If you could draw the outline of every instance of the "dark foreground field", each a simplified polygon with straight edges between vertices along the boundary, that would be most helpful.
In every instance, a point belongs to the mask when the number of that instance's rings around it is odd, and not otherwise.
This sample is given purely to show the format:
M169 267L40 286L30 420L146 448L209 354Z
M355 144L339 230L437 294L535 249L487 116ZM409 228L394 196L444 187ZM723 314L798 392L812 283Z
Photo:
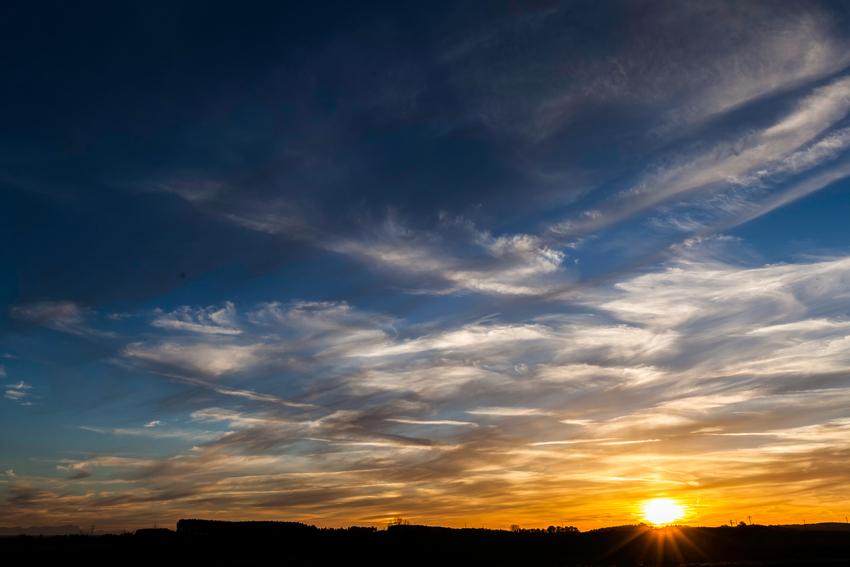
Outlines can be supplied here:
M423 526L394 526L387 530L375 531L370 528L320 529L302 524L285 522L212 522L200 520L180 520L177 533L166 530L140 530L134 535L99 536L16 537L0 539L0 551L4 558L59 560L78 559L95 563L148 561L152 564L191 563L201 561L250 563L270 560L279 565L342 565L346 564L433 565L618 565L771 565L833 567L850 565L850 532L806 531L755 526L731 528L675 528L652 529L638 526L578 533L513 533L495 530L438 528Z

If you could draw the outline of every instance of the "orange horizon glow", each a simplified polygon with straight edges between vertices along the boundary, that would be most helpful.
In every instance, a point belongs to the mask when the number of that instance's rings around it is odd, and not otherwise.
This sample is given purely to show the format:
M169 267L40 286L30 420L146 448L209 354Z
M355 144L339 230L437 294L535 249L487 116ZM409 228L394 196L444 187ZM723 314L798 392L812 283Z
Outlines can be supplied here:
M571 503L554 499L545 507L529 501L527 507L514 507L489 514L463 513L458 510L449 515L432 513L412 507L398 508L381 516L367 516L361 511L353 510L333 515L304 514L294 510L290 512L255 510L233 513L228 511L195 508L189 503L164 507L157 513L154 507L130 522L115 517L88 515L84 518L77 514L63 516L51 523L58 525L71 524L83 526L95 523L99 529L131 530L156 524L174 529L180 518L193 518L229 521L295 521L319 527L375 526L382 530L394 517L402 517L412 524L464 528L507 530L512 524L528 529L552 526L574 526L583 532L601 528L636 524L642 522L654 527L663 527L672 524L700 527L718 527L740 519L749 522L749 518L731 510L746 507L739 503L704 502L698 507L696 498L673 495L662 497L647 494L630 502L623 500L611 502L600 501ZM765 525L802 524L794 515L783 516L767 514L753 515L752 522ZM831 518L813 514L807 518L807 523L835 521ZM17 524L36 525L47 525L25 520ZM468 504L471 509L476 501L471 498Z

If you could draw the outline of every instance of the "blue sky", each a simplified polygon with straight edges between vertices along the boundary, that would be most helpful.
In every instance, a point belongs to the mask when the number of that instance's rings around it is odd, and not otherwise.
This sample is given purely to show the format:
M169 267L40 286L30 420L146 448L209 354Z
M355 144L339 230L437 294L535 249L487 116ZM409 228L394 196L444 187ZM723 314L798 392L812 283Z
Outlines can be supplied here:
M692 524L714 525L748 514L764 524L838 520L847 514L850 300L850 160L850 49L847 8L841 2L527 2L492 3L236 5L178 2L76 7L53 4L2 8L3 110L0 126L0 336L0 495L6 525L88 524L120 530L187 517L296 520L319 525L380 524L399 514L420 523L543 526L564 522L584 528L636 522L642 500L661 496L680 500Z

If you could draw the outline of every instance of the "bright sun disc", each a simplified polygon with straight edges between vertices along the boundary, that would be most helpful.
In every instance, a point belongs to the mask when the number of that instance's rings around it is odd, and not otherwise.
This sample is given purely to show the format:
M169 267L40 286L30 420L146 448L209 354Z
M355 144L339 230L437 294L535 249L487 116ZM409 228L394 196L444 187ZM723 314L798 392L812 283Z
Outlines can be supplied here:
M684 507L671 500L660 498L647 501L642 504L643 515L643 519L648 522L655 525L660 525L673 523L684 515Z

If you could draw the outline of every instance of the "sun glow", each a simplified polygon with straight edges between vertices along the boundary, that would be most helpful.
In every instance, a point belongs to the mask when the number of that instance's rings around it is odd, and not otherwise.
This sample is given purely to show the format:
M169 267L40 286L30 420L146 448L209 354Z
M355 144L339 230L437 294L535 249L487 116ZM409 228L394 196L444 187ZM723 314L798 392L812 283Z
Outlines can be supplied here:
M673 500L662 498L649 500L642 503L643 519L648 522L655 525L661 525L673 523L684 516L684 507Z

